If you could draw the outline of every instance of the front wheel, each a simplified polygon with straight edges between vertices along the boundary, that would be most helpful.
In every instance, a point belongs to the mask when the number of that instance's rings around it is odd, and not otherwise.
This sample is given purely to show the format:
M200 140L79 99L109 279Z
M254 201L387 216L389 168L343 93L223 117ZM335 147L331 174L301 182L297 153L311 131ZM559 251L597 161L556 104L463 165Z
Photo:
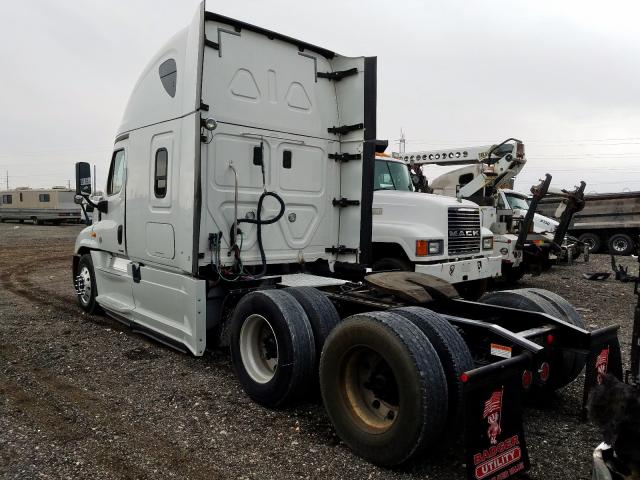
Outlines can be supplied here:
M78 263L74 284L79 306L85 311L89 313L98 313L100 308L96 301L97 293L97 289L94 268L90 254L83 254Z

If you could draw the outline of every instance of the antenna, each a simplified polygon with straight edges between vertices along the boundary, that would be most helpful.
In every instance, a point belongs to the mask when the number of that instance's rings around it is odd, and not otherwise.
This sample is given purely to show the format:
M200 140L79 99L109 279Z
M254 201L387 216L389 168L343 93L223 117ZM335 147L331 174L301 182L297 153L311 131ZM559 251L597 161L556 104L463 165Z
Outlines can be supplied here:
M9 174L7 169L6 174L6 190L9 190Z
M399 149L400 153L405 153L406 142L405 135L402 129L401 128L401 133L399 141Z

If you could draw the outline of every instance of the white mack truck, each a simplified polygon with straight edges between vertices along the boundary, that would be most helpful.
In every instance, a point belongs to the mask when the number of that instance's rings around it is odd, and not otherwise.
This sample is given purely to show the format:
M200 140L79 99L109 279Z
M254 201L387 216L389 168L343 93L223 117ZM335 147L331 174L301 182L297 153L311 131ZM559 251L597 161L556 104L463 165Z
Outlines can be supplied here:
M481 209L475 204L466 200L457 200L443 195L425 194L416 192L408 170L403 162L379 152L375 159L374 177L372 266L374 271L392 270L413 271L435 276L455 285L459 292L466 298L478 299L486 290L488 279L500 276L501 256L494 254L494 234L481 221Z
M535 213L535 205L531 215L527 216L529 201L536 203L548 193L550 177L532 189L533 197L526 197L526 204L522 196L507 188L526 163L524 142L511 138L495 145L473 146L441 150L400 153L394 153L395 157L402 159L412 170L415 178L422 176L421 167L427 165L450 166L465 165L441 175L431 181L426 190L433 193L472 201L480 205L483 226L495 234L495 253L502 256L502 275L509 281L516 281L528 270L540 270L548 267L550 259L561 249L566 228L561 232L556 232L559 223ZM573 215L584 202L580 200L585 187L580 187L574 192L559 192L564 202L564 216ZM557 248L553 249L556 233L560 239Z
M523 391L551 392L568 384L587 366L587 392L596 376L595 358L607 348L610 370L616 373L620 364L616 325L589 332L574 307L554 293L535 289L490 293L479 302L462 300L449 282L418 272L383 272L370 274L376 133L376 57L348 57L263 28L206 11L202 3L190 25L176 34L147 65L134 89L115 139L104 197L91 198L91 169L87 163L76 164L76 202L94 207L94 221L78 235L72 269L79 307L91 314L104 313L161 342L200 358L207 349L228 347L238 381L248 396L265 407L282 406L320 389L326 412L338 435L358 455L381 466L394 466L450 444L464 431L468 478L507 477L530 468L519 402Z

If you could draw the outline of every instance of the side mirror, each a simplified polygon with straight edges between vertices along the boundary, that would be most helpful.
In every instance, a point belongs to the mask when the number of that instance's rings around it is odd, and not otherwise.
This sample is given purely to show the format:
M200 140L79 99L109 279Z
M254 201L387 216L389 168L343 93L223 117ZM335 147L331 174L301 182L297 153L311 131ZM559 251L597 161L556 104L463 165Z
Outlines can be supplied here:
M82 195L78 194L77 193L74 197L74 203L80 205L83 203L84 198Z
M76 182L76 196L84 194L91 194L91 168L88 162L79 162L75 164Z

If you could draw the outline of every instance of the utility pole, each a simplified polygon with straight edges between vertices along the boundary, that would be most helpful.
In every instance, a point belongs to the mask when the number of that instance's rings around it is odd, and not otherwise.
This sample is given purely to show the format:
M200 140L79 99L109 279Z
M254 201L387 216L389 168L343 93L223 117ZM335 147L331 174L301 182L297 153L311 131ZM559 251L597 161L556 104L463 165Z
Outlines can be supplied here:
M93 191L95 195L96 189L96 166L94 163L93 168Z
M400 153L405 153L406 140L405 137L403 130L401 128L401 135L399 141L399 149Z
M70 189L70 181L68 178L67 183L67 188Z
M6 174L6 190L9 190L9 174L7 169Z

